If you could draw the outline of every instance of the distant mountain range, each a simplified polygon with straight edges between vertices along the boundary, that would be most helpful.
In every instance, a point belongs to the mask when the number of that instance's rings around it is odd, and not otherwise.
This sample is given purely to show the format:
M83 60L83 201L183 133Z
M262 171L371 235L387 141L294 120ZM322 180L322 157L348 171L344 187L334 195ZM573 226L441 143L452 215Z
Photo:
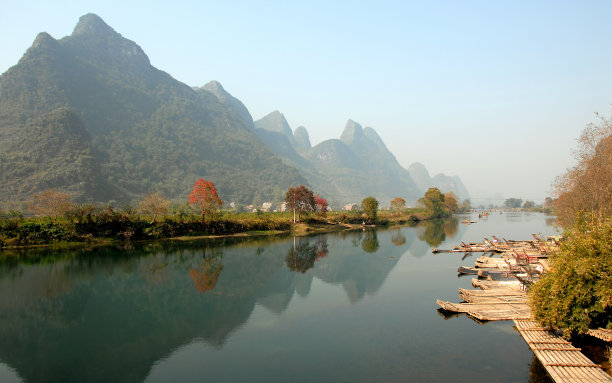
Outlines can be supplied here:
M203 178L213 181L225 201L241 204L281 201L288 187L304 183L337 205L360 201L364 196L375 195L384 206L392 198L399 196L411 201L419 198L429 186L438 186L444 191L454 190L462 199L469 196L459 178L440 175L431 178L423 165L413 163L408 170L401 167L374 130L349 120L340 139L327 140L312 148L306 128L298 127L294 133L281 113L275 112L255 122L244 104L224 90L220 83L213 81L200 88L189 87L151 65L147 56L137 44L121 36L95 14L82 16L71 35L58 40L41 32L18 63L0 77L0 202L28 200L31 194L49 188L58 188L71 192L77 201L108 202L132 202L149 193L157 191L176 201L184 201L195 180Z
M339 139L328 139L312 148L306 128L300 126L293 132L281 112L275 111L254 122L256 134L274 153L299 170L312 184L314 188L325 196L330 196L336 204L359 203L365 196L373 195L384 205L389 205L391 199L400 196L410 201L417 201L429 187L437 187L444 192L453 191L461 199L469 198L469 193L458 176L450 177L440 173L432 178L422 164L414 163L406 170L401 166L373 128L363 127L358 123L349 119Z

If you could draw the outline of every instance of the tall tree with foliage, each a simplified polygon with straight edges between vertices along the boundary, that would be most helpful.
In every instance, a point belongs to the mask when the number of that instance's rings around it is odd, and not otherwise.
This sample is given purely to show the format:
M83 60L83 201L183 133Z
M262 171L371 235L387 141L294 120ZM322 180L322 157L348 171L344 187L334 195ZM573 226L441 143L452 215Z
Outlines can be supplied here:
M523 200L519 198L509 198L505 200L504 205L507 208L520 208L522 205L523 204Z
M597 327L612 328L612 122L600 116L600 125L589 124L581 134L576 155L579 163L556 180L555 185L556 200L546 200L553 205L559 221L566 229L559 249L552 258L551 271L545 274L530 290L530 304L534 317L545 326L563 330L565 336L585 333L588 329Z
M468 212L472 209L471 205L471 201L468 199L466 199L461 202L461 203L458 211L463 212Z
M148 214L152 216L153 223L158 216L162 216L168 213L168 209L170 205L170 201L163 197L160 193L156 192L147 195L143 197L139 204L139 209L140 213L144 214Z
M527 200L526 200L522 206L523 209L530 209L536 207L535 202Z
M30 205L30 209L34 214L49 217L55 222L55 217L65 215L73 206L71 198L69 194L63 191L52 189L48 189L32 195L32 200Z
M447 215L444 206L445 196L441 193L439 189L435 188L429 188L423 197L418 200L419 205L423 206L430 217L442 217Z
M580 217L564 234L564 239L561 243L559 251L551 258L552 264L551 271L545 274L541 278L530 290L529 296L531 309L535 319L547 327L563 330L566 337L576 334L583 334L590 328L612 328L612 220L593 216L586 219Z
M363 199L361 205L362 210L367 217L370 222L374 222L376 219L379 206L379 203L374 196L370 196Z
M188 196L189 203L196 206L200 209L203 223L207 214L210 215L213 213L223 205L223 201L218 196L215 186L211 181L207 181L203 179L198 179L195 183L191 191Z
M294 215L293 221L296 222L296 214L297 216L297 220L299 220L304 212L313 211L316 204L314 196L312 191L303 185L295 187L290 187L286 193L285 197L285 201L288 207L293 211Z
M451 191L444 194L444 206L447 211L451 214L455 213L458 209L458 205L457 198L453 191Z
M314 196L315 206L315 210L317 214L321 217L326 217L327 213L328 205L328 203L326 199L319 196L320 195L316 195Z
M406 203L404 199L400 197L397 197L392 200L390 204L391 210L395 211L397 216L399 216L399 215L404 208Z
M554 183L556 198L554 203L555 213L562 224L570 224L575 220L577 211L591 212L601 217L612 217L612 120L599 116L599 124L589 124L583 131L578 140L578 147L575 151L575 156L578 161L577 165L570 169L563 175L557 178Z

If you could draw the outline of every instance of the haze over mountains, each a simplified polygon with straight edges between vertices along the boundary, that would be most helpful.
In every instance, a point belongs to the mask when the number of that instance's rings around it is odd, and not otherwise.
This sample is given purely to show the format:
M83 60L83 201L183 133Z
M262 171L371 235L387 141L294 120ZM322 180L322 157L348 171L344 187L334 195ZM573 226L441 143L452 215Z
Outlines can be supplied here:
M275 111L255 122L256 132L265 144L289 164L295 167L325 196L343 196L343 202L360 202L363 196L374 195L383 204L400 195L412 202L422 196L429 187L438 187L444 192L453 191L461 198L469 198L469 193L459 178L439 174L432 178L421 163L412 164L407 171L401 166L373 128L367 127L363 128L359 123L349 119L339 139L328 139L312 148L306 128L300 126L293 132L283 115L279 111Z
M397 196L412 201L420 197L429 186L438 186L443 191L454 190L461 199L470 197L459 178L439 175L432 178L421 164L412 164L408 170L401 167L374 130L349 120L339 139L329 139L312 148L306 128L299 127L293 131L281 113L275 112L255 122L245 106L214 81L200 88L189 87L151 65L147 56L137 44L121 36L94 14L82 16L71 35L58 40L41 32L19 62L0 76L0 201L26 201L32 193L53 187L70 191L77 201L109 202L131 202L155 190L176 201L184 201L195 180L203 178L213 181L225 201L243 204L282 200L288 187L304 183L336 205L360 201L364 196L373 195L384 205Z

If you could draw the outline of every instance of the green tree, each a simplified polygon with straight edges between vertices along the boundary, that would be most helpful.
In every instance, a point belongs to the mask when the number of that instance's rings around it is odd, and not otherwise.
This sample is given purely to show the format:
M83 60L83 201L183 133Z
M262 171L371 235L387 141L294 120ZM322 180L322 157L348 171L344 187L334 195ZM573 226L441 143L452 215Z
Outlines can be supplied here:
M579 146L576 152L578 164L556 180L555 185L556 200L547 198L545 205L553 204L558 220L566 229L559 249L551 259L551 271L545 274L530 290L529 297L533 316L543 325L554 329L563 330L564 336L569 337L576 334L583 334L590 328L612 328L612 181L612 121L601 117L601 125L589 124L579 137Z
M419 199L418 203L425 208L427 214L431 217L441 217L447 215L444 206L445 196L441 193L439 189L435 188L429 188L423 197Z
M529 209L535 207L535 202L527 200L526 200L523 205L523 209Z
M188 217L193 214L192 208L191 207L189 203L185 203L180 203L174 204L172 205L172 209L171 211L173 215L179 219L179 222L183 223L187 217Z
M368 219L370 222L374 222L376 220L378 211L379 203L373 196L370 196L363 199L361 205L362 210L366 215Z
M545 273L537 283L532 286L529 294L531 310L535 318L546 327L563 330L566 337L576 334L583 334L590 328L612 328L612 220L595 217L584 219L579 216L573 225L566 230L558 252L552 258L551 272Z
M504 206L507 208L520 208L523 203L523 200L519 198L509 198L505 200Z
M458 209L458 204L457 199L453 191L449 192L444 194L444 206L447 211L451 214L455 213Z

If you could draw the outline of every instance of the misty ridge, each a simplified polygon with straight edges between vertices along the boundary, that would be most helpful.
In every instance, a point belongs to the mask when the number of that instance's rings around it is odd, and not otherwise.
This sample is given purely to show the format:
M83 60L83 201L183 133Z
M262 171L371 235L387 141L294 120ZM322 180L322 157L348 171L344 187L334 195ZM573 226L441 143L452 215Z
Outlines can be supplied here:
M282 114L277 110L255 122L244 104L225 90L219 82L212 81L202 87L191 87L152 66L145 52L134 42L124 38L93 13L81 17L72 34L58 40L44 32L40 33L18 63L0 77L0 202L24 202L33 194L52 187L72 193L76 202L105 202L128 203L152 192L159 192L172 200L184 201L195 180L202 178L211 180L216 186L221 198L228 203L260 205L264 201L281 202L288 187L303 184L329 200L334 207L357 202L367 196L374 196L384 205L397 196L410 202L417 201L429 187L437 187L443 192L453 191L459 199L469 198L469 194L459 177L439 174L432 177L421 163L415 162L407 169L402 167L374 130L349 119L339 139L329 139L312 147L306 127L291 128Z

